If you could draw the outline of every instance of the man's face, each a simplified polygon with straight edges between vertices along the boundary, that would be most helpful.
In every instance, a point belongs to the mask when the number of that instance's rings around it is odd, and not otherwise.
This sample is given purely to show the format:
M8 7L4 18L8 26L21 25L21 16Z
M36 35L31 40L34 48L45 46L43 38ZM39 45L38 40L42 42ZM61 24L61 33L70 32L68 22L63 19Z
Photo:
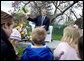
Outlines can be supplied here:
M42 10L42 12L41 12L44 17L47 13L46 12L46 10Z

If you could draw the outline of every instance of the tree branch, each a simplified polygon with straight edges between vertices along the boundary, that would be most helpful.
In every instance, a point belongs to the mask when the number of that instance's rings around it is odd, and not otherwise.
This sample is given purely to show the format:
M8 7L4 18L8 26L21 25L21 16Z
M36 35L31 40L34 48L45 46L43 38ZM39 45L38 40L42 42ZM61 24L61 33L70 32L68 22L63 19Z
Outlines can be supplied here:
M37 4L34 0L33 3L34 3L36 8L37 8L39 14L41 14L41 12L39 11L41 11L37 5Z
M66 11L76 3L79 1L74 1L72 4L60 13L59 14L54 16L51 20L51 24L54 20L54 19L61 15L64 15L62 14Z
M53 3L55 6L56 8L54 14L55 15L57 11L57 5L58 1L56 3L56 6L53 1Z
M76 18L77 20L77 17L74 12L74 11L71 10L71 11L74 15Z
M22 0L22 3L25 4L24 7L27 7L25 6L31 2L29 1L26 3L24 3Z

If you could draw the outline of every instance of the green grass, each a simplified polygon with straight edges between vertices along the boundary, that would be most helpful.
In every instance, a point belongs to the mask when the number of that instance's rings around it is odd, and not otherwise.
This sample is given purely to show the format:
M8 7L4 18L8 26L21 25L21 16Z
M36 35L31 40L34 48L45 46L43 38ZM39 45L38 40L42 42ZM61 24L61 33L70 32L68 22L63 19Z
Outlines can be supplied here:
M26 47L17 47L18 51L18 57L21 57L23 53L23 51L24 51Z
M62 35L57 34L59 35L53 34L52 35L53 40L61 40L62 36Z

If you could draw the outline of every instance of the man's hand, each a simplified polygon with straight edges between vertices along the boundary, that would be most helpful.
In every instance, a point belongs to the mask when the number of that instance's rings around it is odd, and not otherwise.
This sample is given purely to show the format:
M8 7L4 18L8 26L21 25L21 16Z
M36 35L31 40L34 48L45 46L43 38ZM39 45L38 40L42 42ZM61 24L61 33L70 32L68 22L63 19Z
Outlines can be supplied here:
M42 26L40 26L44 28L46 26L44 25Z
M30 15L26 13L24 13L24 14L27 19Z

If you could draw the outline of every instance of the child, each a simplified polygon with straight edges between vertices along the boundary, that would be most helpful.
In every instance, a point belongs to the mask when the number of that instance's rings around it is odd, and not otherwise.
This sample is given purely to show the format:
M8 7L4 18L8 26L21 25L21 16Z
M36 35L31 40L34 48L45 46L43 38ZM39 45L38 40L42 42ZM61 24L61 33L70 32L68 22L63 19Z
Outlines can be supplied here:
M54 51L54 56L56 60L80 60L78 57L76 49L77 49L77 43L78 39L80 36L80 35L77 29L73 27L66 27L64 30L63 36L61 41L62 41L57 47Z
M42 45L44 42L46 35L46 30L45 29L41 27L38 27L34 29L31 35L32 37L32 43L33 41L34 45L28 45L26 49L25 49L21 58L21 60L53 60L53 55L49 47L45 45L44 46Z
M83 36L81 36L78 40L78 49L80 58L83 60Z
M13 46L16 53L17 55L18 53L17 48L16 47L19 41L21 41L21 35L19 31L15 28L14 28L12 32L12 34L11 34L9 39Z

